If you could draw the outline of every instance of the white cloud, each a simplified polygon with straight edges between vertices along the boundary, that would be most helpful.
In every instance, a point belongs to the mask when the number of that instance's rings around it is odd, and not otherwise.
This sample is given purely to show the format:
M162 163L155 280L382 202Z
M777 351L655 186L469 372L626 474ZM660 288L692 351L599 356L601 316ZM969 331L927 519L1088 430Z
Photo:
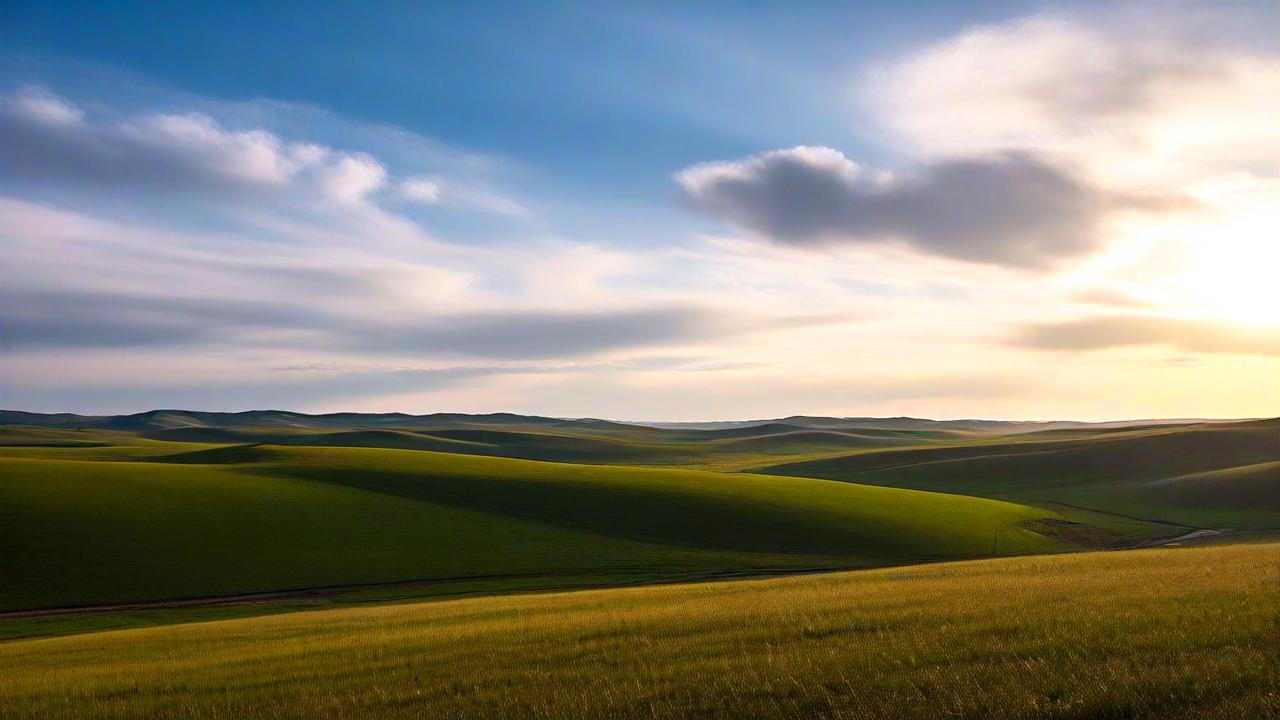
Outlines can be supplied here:
M521 220L528 220L533 217L532 212L523 204L511 198L493 191L478 183L445 179L438 176L412 176L401 182L398 189L399 197L407 202L447 207L451 209L480 212Z
M439 181L426 177L416 176L407 179L401 183L400 190L402 196L409 201L432 204L439 202L441 189Z
M388 179L384 167L371 157L362 153L358 154L344 154L339 155L338 160L319 166L315 171L318 184L325 197L344 204L353 204L365 200L367 196L383 187Z
M57 126L73 126L81 123L84 116L83 111L39 87L27 87L3 102L6 111L13 112L36 122Z
M995 25L980 26L876 68L862 78L861 91L873 116L914 155L955 156L1017 148L1055 154L1086 165L1102 179L1159 184L1211 169L1272 166L1280 161L1280 122L1276 122L1276 108L1280 106L1280 56L1216 45L1180 30L1170 19L1151 13L1138 17L1097 14L1092 16L1040 15Z

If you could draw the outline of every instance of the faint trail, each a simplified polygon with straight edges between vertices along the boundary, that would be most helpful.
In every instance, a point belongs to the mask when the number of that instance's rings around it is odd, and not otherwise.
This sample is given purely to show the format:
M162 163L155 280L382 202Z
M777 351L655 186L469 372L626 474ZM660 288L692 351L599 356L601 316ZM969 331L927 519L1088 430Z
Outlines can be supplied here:
M1038 505L1054 505L1064 507L1105 515L1154 524L1189 530L1201 530L1195 526L1177 523L1171 521L1149 518L1102 510L1095 508L1063 502L1050 500L1024 499L1018 501Z
M1201 529L1190 533L1166 540L1158 541L1153 541L1152 545L1174 545L1187 541L1203 539L1220 536L1227 534L1223 531L1208 529Z
M817 574L874 568L879 566L856 565L854 566L764 568L745 570L708 571L654 578L624 579L611 582L556 583L554 579L582 577L577 573L536 573L470 576L322 586L266 592L196 597L129 603L61 607L0 612L0 620L23 619L70 615L186 608L263 604L275 602L357 604L416 598L425 599L440 598L469 593L462 591L432 595L411 595L378 597L365 600L335 600L333 596L348 592L384 588L425 588L459 582L515 580L543 578L552 582L507 589L494 594L506 594L533 591L616 588L741 579L764 579L784 576Z

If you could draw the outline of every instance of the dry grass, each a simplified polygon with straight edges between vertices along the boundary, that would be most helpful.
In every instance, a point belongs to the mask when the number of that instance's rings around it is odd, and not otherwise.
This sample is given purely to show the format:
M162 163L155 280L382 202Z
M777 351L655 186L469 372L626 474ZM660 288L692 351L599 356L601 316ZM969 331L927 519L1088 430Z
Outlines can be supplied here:
M492 598L314 612L0 644L0 715L16 718L249 718L564 718L741 717L920 718L1261 718L1280 714L1280 545L1262 544L1001 559L784 579Z

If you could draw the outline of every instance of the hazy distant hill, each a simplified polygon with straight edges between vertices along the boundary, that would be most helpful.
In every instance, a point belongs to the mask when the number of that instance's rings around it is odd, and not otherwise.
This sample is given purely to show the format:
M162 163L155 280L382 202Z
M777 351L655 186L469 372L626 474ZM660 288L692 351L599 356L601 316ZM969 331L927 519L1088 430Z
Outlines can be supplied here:
M805 429L848 430L951 431L1004 434L1037 432L1046 430L1099 429L1148 425L1237 422L1241 419L1149 419L1100 422L1058 421L1014 421L967 419L942 421L908 417L877 418L871 417L831 417L798 415L775 419L708 422L621 422L588 418L572 419L502 413L477 414L445 413L414 415L403 413L346 413L310 414L277 410L255 410L239 412L213 412L167 409L160 409L126 415L80 415L68 413L43 414L12 410L0 410L0 425L22 425L46 427L137 431L185 428L284 428L307 429L398 428L403 429L493 425L507 427L523 425L600 430L638 430L644 428L727 431L760 428L768 431Z
M831 417L798 415L781 418L738 421L694 422L634 421L633 424L670 429L709 430L729 430L781 424L795 427L848 430L876 428L892 430L947 430L1005 434L1074 429L1135 427L1139 426L1241 422L1247 419L1213 419L1199 418L1143 419L1097 422L1071 421L1015 421L974 419L940 420L906 417L879 418L871 417Z
M757 472L820 478L858 483L1041 503L1058 503L1197 527L1280 529L1280 420L1276 419L1235 423L1166 424L1125 430L1057 431L999 439L987 436L971 443L882 449L869 453L847 453L753 469Z

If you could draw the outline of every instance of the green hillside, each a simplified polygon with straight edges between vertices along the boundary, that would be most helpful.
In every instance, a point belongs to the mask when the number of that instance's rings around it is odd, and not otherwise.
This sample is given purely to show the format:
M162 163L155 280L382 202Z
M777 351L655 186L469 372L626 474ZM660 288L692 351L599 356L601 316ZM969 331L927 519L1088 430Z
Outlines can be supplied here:
M1053 718L1236 720L1280 715L1280 644L1276 643L1280 546L1271 544L1015 558L767 580L490 598L346 609L0 643L0 695L8 718L128 718L237 719L248 717L485 718L901 718L978 717L1002 720Z
M7 549L0 557L0 609L124 602L257 592L332 585L491 575L671 571L770 564L770 557L748 558L690 548L660 547L529 521L408 500L349 487L237 472L224 466L5 459L0 469L0 543Z
M826 478L873 485L921 489L1039 503L1061 503L1199 527L1280 528L1280 483L1275 482L1275 462L1280 460L1280 422L1274 420L1226 425L1187 426L1094 433L1088 436L1046 440L1025 436L1019 440L850 454L758 468L756 472Z
M166 411L97 424L166 424L145 430L18 426L0 426L0 542L15 551L0 554L0 608L10 609L159 600L400 582L572 585L787 570L878 565L1082 548L1130 546L1204 527L1252 530L1280 527L1278 424L1274 421L1218 425L1052 431L1004 438L960 436L955 431L904 429L816 430L781 424L709 430L639 428L600 421L511 420L519 416L460 416L431 429L339 428L347 416L302 416L308 426L285 427L295 418L278 414L186 414ZM735 469L766 464L764 473L710 471ZM274 426L232 426L237 419Z
M805 479L697 471L579 465L377 449L291 448L277 460L248 467L253 472L321 481L454 506L540 520L623 537L697 547L719 547L733 550L833 554L907 558L971 555L988 552L995 529L1006 529L1009 552L1051 548L1043 537L1019 526L1055 514L1006 503Z
M165 456L65 459L103 450L92 448L9 448L0 460L0 545L4 545L0 608L28 608L246 593L330 585L513 575L617 574L621 581L636 576L786 567L856 566L1002 553L1052 551L1072 546L1054 533L1059 514L1004 502L807 479L738 474L558 464L389 449L264 446L189 446L155 443L184 451Z

